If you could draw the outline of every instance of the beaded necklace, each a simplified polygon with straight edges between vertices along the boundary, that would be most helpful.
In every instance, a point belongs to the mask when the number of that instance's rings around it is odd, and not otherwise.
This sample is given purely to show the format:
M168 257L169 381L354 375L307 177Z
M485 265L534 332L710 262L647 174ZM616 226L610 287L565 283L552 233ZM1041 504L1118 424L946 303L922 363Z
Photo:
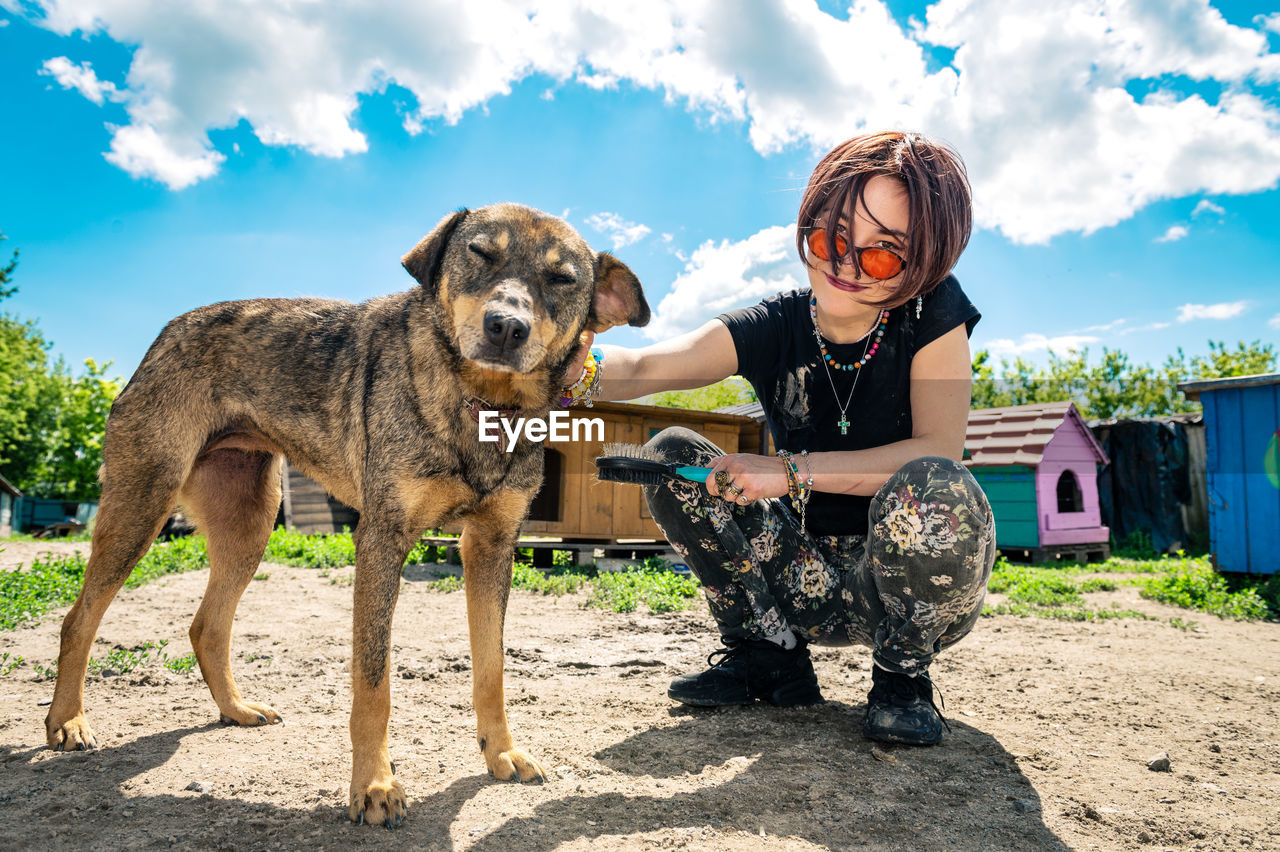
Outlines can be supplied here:
M851 402L862 367L876 354L887 325L889 314L888 310L882 310L877 320L863 337L853 343L864 339L867 341L862 358L852 364L841 364L829 353L820 331L816 310L816 297L812 296L808 302L815 337L822 356L822 362L841 414L840 420L835 424L839 427L842 436L847 435L850 424L846 415L847 408ZM831 373L831 368L846 371L855 371L855 378L847 398L842 404Z

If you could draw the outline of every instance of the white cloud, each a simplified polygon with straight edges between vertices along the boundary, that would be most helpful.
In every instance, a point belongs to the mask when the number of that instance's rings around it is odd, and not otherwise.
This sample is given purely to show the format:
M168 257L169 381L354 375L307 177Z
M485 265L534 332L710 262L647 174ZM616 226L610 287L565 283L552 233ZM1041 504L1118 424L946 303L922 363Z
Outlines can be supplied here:
M734 308L747 306L778 292L803 286L797 276L800 264L795 252L795 225L769 227L741 241L705 242L695 250L674 282L671 291L658 305L644 334L651 339L664 339L692 329L706 322L707 318Z
M1259 27L1273 32L1280 33L1280 13L1275 13L1265 16L1261 15L1255 16L1254 21Z
M993 340L981 347L987 349L993 357L1015 357L1037 352L1046 352L1051 351L1057 354L1062 354L1072 351L1080 351L1089 344L1099 342L1099 338L1091 335L1077 334L1069 334L1052 337L1037 333L1023 334L1021 339L1016 341L1008 338L1001 338Z
M1155 239L1154 242L1162 243L1176 241L1185 238L1189 232L1189 228L1183 225L1171 225L1163 235Z
M112 82L100 80L88 62L77 65L73 63L66 57L62 56L46 60L39 74L51 76L65 89L74 89L95 104L101 105L107 100L120 100L122 95Z
M1223 216L1226 210L1221 206L1212 202L1207 199L1201 199L1192 211L1191 216L1194 218L1206 213L1210 213L1217 216Z
M1208 305L1189 303L1180 306L1178 310L1177 322L1182 323L1204 319L1221 320L1234 318L1243 313L1248 307L1248 301L1236 301L1238 302L1220 303Z
M588 217L584 222L595 230L608 236L615 251L637 242L649 234L652 230L647 226L625 220L620 215L610 212L601 212Z
M1060 0L1048 5L1005 0L936 0L919 26L904 32L880 0L852 0L845 13L832 18L810 0L758 0L746 5L726 0L562 0L474 0L466 4L391 0L379 4L333 3L130 0L38 0L36 23L63 35L104 32L121 44L136 46L125 89L131 127L151 128L167 151L208 153L207 131L246 121L266 144L295 146L325 157L365 151L368 141L350 124L360 96L397 82L418 100L405 108L404 127L415 134L434 121L450 123L534 73L599 89L624 84L661 91L668 101L717 121L743 122L756 149L767 154L798 145L820 150L864 128L914 127L951 141L966 156L974 184L977 221L1017 242L1043 242L1066 231L1087 233L1121 222L1152 201L1198 194L1223 195L1262 191L1280 182L1280 108L1269 85L1280 80L1280 60L1260 29L1231 26L1207 0ZM1221 84L1216 102L1180 92L1162 81L1181 78ZM931 71L924 51L932 45L955 49L953 65ZM24 0L0 0L14 13L34 15ZM1135 98L1125 87L1134 82L1153 91ZM139 159L136 174L166 172Z
M182 138L175 139L167 138L149 125L133 125L117 128L107 125L115 131L106 159L135 177L150 177L161 181L172 189L181 189L213 175L225 157L219 153Z
M1160 330L1168 327L1172 324L1168 322L1155 322L1142 326L1132 327L1121 330L1118 332L1121 336L1140 332Z
M1280 329L1280 314L1276 314L1268 320L1269 327L1273 328Z

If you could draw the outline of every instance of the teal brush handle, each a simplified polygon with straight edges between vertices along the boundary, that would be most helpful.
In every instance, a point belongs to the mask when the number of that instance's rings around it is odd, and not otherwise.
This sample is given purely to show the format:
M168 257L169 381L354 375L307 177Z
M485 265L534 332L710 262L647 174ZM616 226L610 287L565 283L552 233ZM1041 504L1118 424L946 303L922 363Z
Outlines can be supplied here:
M675 467L673 472L677 475L687 480L697 482L704 483L712 469L706 467L686 466Z

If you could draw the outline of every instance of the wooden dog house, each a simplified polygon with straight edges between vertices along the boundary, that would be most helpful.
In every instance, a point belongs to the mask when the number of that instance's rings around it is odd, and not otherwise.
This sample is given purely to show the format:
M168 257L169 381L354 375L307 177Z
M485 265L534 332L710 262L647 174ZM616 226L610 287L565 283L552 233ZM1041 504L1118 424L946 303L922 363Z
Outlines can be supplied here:
M529 516L521 530L521 535L560 539L564 543L611 545L652 543L658 549L666 550L665 538L649 514L639 486L597 481L594 459L600 455L603 442L642 444L668 426L683 426L701 434L727 452L760 452L760 430L756 421L748 416L616 402L599 402L592 408L570 409L572 420L599 418L603 424L603 439L545 444L544 485L532 503ZM341 531L342 527L354 528L359 514L325 493L323 487L286 465L286 491L278 523L308 533ZM445 534L461 531L445 527Z
M1101 560L1109 556L1110 529L1101 522L1097 483L1097 466L1109 463L1105 453L1071 401L970 411L963 460L985 491L996 521L997 546L1006 556L1036 561L1066 558Z

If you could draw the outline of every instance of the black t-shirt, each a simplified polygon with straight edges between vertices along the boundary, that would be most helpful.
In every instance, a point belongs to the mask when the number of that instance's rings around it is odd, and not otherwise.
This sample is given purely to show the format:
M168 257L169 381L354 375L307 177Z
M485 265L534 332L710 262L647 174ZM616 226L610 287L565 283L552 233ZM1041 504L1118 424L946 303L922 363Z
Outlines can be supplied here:
M910 373L912 357L922 347L963 323L969 335L981 316L952 275L924 296L920 318L916 318L916 299L891 310L877 353L859 371L829 370L835 391L822 364L809 312L810 289L785 291L756 305L719 315L735 341L739 374L751 384L761 402L776 447L797 453L868 449L911 438ZM807 529L817 535L866 534L870 497L814 491L806 509ZM827 350L838 363L852 364L861 358L867 342L836 344L826 341ZM842 436L838 423L841 417L835 394L844 402L853 388L853 397L846 410L849 434Z

